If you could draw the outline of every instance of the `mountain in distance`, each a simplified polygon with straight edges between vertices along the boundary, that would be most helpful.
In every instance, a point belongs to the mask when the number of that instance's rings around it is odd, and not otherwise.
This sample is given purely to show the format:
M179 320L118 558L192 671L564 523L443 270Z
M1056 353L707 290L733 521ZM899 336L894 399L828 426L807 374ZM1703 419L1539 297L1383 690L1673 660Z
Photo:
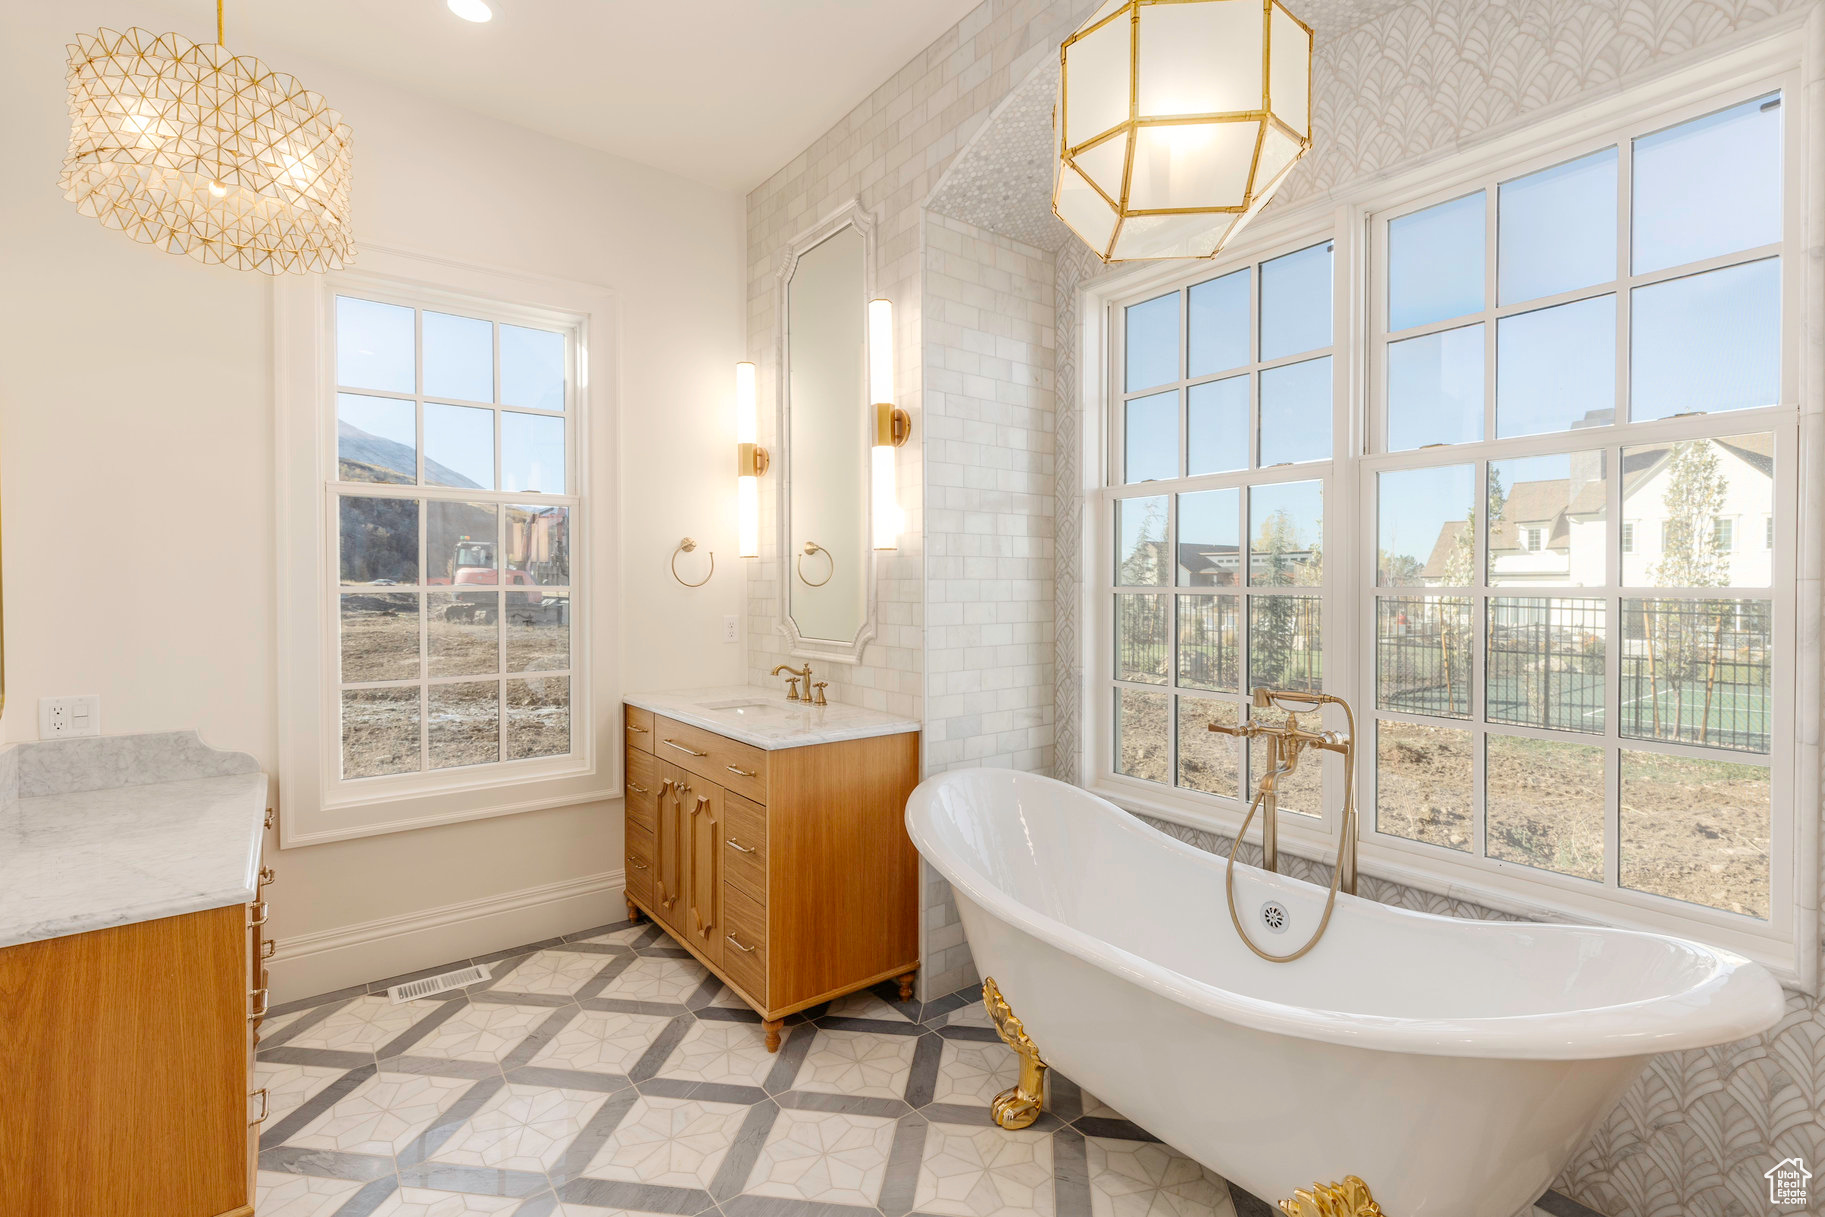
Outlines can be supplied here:
M342 480L397 484L414 484L416 480L415 452L412 446L371 434L344 421L338 421L338 458ZM478 483L427 457L425 470L427 481L440 485L464 488L480 488Z

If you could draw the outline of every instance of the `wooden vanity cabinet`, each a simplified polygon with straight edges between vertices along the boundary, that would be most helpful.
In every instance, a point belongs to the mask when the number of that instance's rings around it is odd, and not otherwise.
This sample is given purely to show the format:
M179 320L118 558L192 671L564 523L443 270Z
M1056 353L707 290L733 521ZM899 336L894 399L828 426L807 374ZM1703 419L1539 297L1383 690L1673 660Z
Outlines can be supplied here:
M628 705L627 709L627 899L631 917L646 913L762 1016L773 1049L784 1016L890 978L900 978L907 993L917 964L917 856L903 827L904 804L917 782L917 732L768 751Z
M0 1059L8 1063L0 1093L0 1213L20 1217L251 1217L261 1099L251 1095L252 1015L261 1008L248 989L251 958L247 905L238 905L0 948Z
M264 887L274 876L262 860L257 902L228 906L0 948L0 1214L18 1217L252 1217L260 1130L267 1098L255 1088L253 1062L259 1024L267 1009Z

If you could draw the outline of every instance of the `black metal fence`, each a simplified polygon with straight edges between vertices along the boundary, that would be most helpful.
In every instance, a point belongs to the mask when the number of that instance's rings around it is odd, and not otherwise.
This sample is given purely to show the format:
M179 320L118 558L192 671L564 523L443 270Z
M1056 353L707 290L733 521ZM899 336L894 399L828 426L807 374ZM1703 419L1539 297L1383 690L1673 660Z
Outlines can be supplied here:
M1248 681L1251 688L1264 686L1282 690L1317 691L1323 688L1323 641L1322 600L1317 595L1256 595L1249 599Z
M1605 600L1535 597L1497 597L1488 601L1487 672L1485 691L1485 716L1487 721L1600 734L1605 730L1604 678L1607 611Z
M1628 737L1666 740L1743 751L1768 753L1771 741L1771 619L1769 602L1758 600L1625 599L1622 605L1621 704L1619 730Z
M1764 753L1770 749L1771 624L1766 600L1623 600L1617 729L1624 736ZM1484 696L1486 721L1598 734L1606 727L1605 659L1609 636L1608 601L1565 597L1492 597L1488 603ZM1470 601L1465 597L1381 597L1377 609L1377 705L1383 709L1441 717L1469 717L1473 639Z
M1115 675L1118 680L1165 684L1173 678L1172 600L1178 599L1179 629L1178 680L1183 687L1231 690L1239 686L1242 646L1241 596L1174 596L1164 593L1122 593L1116 594ZM1274 594L1249 597L1248 658L1251 684L1298 690L1320 690L1323 680L1322 601L1316 594Z
M1188 688L1234 690L1238 688L1240 661L1240 628L1237 596L1180 596L1178 602L1179 628L1178 657L1178 678L1180 685Z
M1382 597L1377 603L1377 703L1380 708L1442 717L1467 717L1470 712L1469 685L1471 662L1470 606L1466 597Z
M1116 596L1116 679L1165 684L1170 680L1171 628L1169 613L1171 597L1163 594L1124 594Z

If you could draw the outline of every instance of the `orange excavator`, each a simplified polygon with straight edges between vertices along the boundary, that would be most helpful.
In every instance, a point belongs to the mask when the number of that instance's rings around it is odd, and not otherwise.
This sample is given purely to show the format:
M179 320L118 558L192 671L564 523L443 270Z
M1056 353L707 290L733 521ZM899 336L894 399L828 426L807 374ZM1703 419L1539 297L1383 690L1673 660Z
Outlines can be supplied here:
M527 590L510 593L507 609L511 622L521 625L562 624L568 623L569 607L568 597L546 596L527 570L508 569L505 581L509 587L523 587ZM452 583L458 587L494 589L500 582L495 560L496 543L463 537L456 543L452 567ZM447 621L492 624L496 618L498 599L492 590L459 592L443 612Z

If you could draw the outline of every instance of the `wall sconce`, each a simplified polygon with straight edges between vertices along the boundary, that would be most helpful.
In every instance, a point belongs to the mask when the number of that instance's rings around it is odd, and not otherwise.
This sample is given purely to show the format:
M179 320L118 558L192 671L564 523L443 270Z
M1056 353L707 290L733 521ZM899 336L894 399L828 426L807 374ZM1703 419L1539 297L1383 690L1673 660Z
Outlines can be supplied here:
M749 361L736 364L737 505L738 509L738 552L741 557L758 557L759 522L758 513L758 479L765 475L770 465L769 452L757 443L758 420L756 394L756 366Z
M873 549L896 550L903 517L898 505L894 450L910 437L910 416L894 404L892 303L885 299L875 299L868 305L869 384L874 420L874 434L871 454Z

